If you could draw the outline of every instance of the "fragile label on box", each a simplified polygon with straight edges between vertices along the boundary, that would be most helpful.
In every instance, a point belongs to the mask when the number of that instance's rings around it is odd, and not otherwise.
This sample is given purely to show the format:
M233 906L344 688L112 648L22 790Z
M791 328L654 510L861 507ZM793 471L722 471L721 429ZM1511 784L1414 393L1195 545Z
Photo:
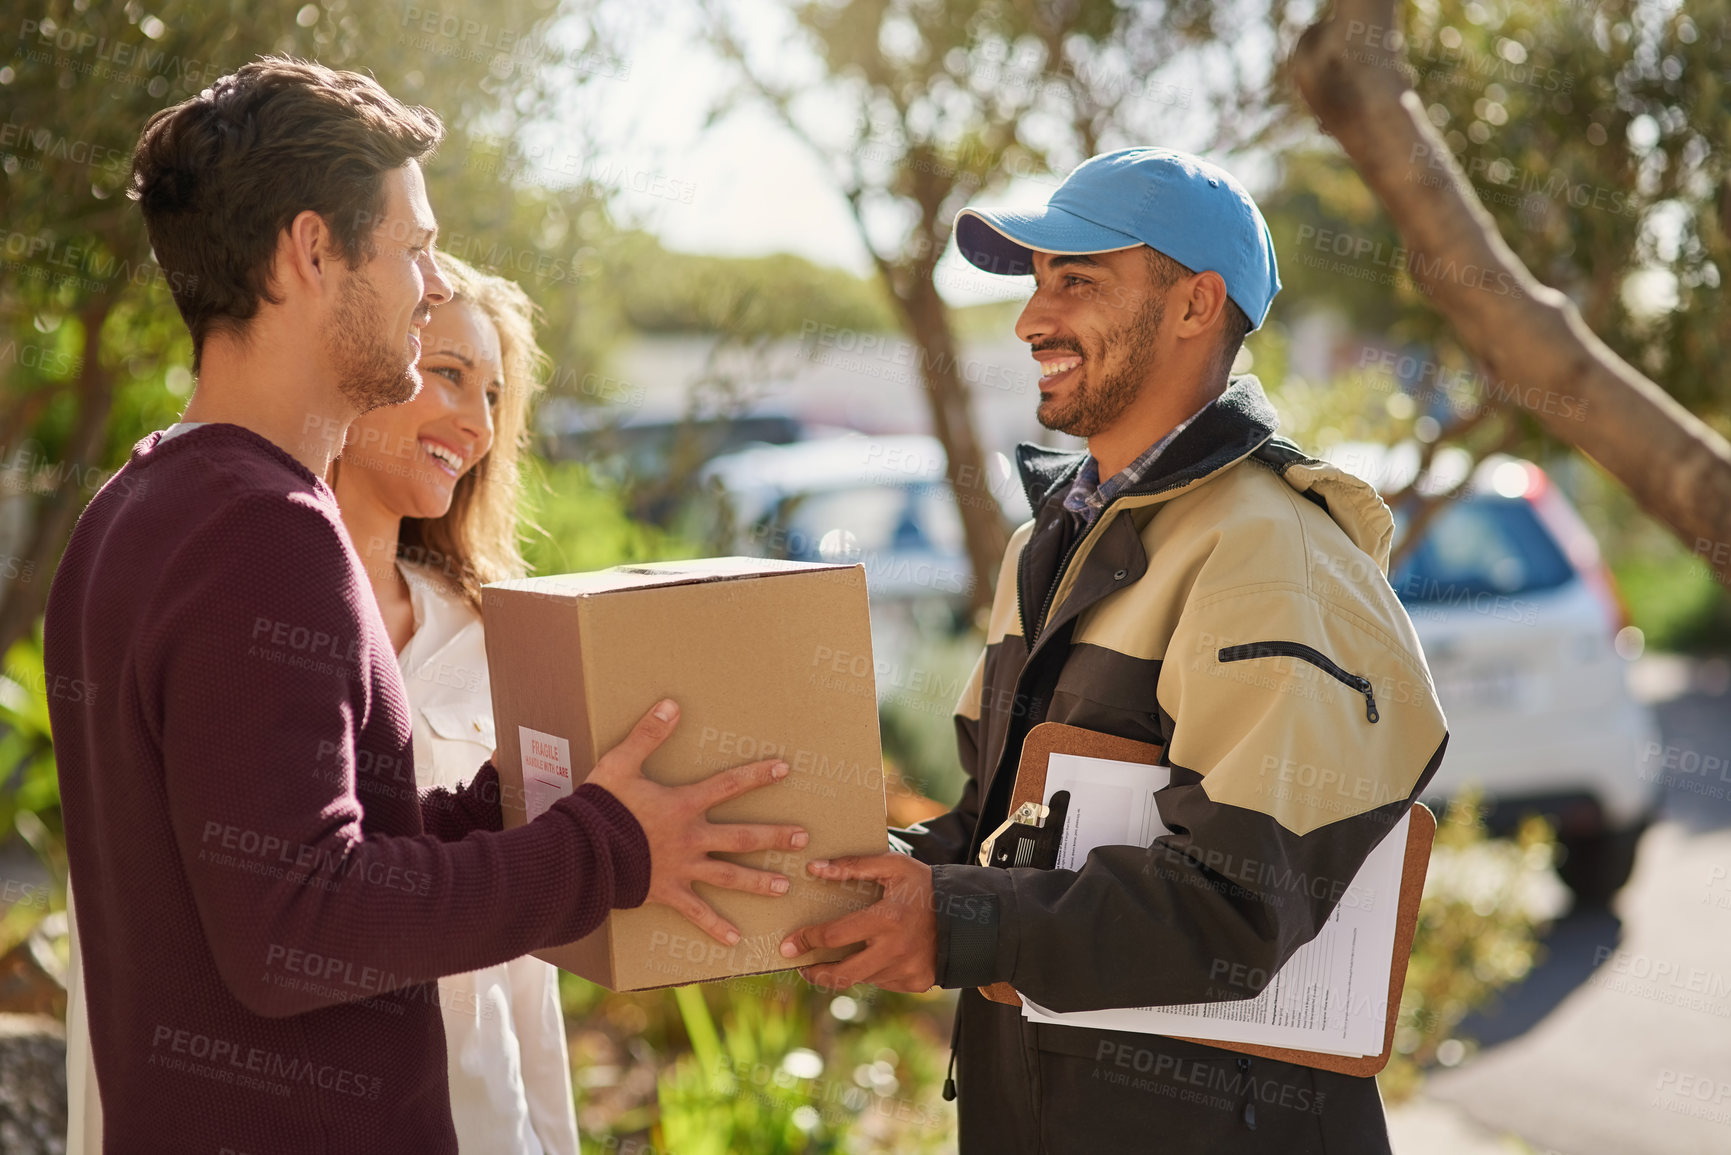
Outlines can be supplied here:
M573 789L572 767L569 743L567 739L519 725L518 730L523 769L525 807L528 820L532 821L546 811L556 801L571 794Z

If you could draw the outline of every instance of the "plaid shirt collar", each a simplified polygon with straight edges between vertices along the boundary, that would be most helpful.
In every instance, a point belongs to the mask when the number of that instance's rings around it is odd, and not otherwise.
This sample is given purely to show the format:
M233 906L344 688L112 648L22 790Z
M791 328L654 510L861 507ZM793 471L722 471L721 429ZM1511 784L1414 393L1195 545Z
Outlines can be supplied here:
M1122 470L1104 482L1100 480L1097 460L1090 454L1063 500L1063 506L1067 511L1080 516L1084 527L1090 526L1117 495L1143 479L1172 441L1211 405L1210 401L1153 444Z

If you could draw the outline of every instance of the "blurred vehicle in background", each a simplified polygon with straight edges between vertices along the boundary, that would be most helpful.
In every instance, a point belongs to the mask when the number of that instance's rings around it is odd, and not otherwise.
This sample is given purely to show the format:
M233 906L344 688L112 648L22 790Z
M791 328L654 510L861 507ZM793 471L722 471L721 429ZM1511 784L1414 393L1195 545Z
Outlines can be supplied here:
M551 436L552 460L578 459L592 462L607 470L634 476L655 475L681 464L694 471L715 457L754 444L788 444L799 440L804 430L796 417L783 414L759 414L734 417L672 418L619 422L566 430Z
M581 461L599 478L627 488L630 512L637 518L665 527L677 514L695 476L714 458L756 445L786 445L820 432L790 413L762 405L713 415L621 411L618 407L580 404L565 398L552 398L542 406L537 423L543 454L551 461Z
M783 446L756 446L714 459L700 472L700 480L713 496L715 517L730 519L732 549L745 553L800 561L858 563L865 567L870 595L875 603L933 599L965 610L973 578L965 547L960 511L946 478L947 455L938 439L921 435L871 436L847 433ZM1030 517L1026 498L1006 456L997 454L990 460L988 486L1012 526Z
M1525 814L1540 813L1554 824L1564 855L1557 871L1579 900L1590 904L1606 902L1628 878L1639 838L1651 820L1658 790L1639 773L1643 758L1658 748L1658 729L1649 709L1630 694L1625 675L1628 662L1640 654L1640 633L1632 628L1595 538L1572 505L1538 465L1502 454L1473 466L1463 452L1440 449L1423 489L1427 495L1453 494L1420 529L1419 541L1405 549L1402 539L1414 505L1400 503L1391 585L1408 609L1427 658L1452 736L1436 785L1437 802L1470 781L1483 787L1491 831L1507 834ZM1397 447L1345 444L1326 456L1391 495L1408 488L1418 471L1419 449L1410 443Z

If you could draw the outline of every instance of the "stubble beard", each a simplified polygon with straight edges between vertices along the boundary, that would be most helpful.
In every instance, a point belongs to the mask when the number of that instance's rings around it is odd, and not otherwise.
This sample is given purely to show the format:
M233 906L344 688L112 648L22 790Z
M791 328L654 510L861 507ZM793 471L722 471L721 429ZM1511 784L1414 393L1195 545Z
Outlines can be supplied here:
M1071 396L1065 400L1050 399L1041 401L1035 416L1043 427L1081 438L1090 438L1112 427L1130 406L1148 382L1154 367L1154 340L1163 320L1164 303L1158 295L1150 295L1132 318L1104 338L1097 349L1085 352L1079 345L1049 343L1038 348L1065 348L1084 357L1081 376ZM1087 373L1095 365L1101 366L1098 385L1089 385ZM1115 350L1123 353L1116 367L1108 367L1106 357Z
M357 271L343 282L327 340L327 350L338 375L338 388L343 396L360 414L413 399L423 382L415 361L408 356L407 341L397 342L379 332L378 319L383 312L379 295L369 278Z

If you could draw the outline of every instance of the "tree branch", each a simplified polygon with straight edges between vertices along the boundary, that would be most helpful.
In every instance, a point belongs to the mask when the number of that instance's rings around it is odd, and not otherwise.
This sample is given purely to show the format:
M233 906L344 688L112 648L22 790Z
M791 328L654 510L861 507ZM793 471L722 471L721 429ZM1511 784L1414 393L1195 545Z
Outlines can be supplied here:
M1399 229L1409 255L1408 272L1497 380L1519 383L1508 393L1550 433L1589 455L1626 486L1644 510L1666 525L1727 584L1731 584L1731 445L1598 340L1565 295L1538 282L1506 244L1410 87L1394 0L1341 0L1300 38L1291 63L1300 90L1324 130L1336 138Z
M1471 472L1447 492L1430 495L1417 494L1416 482L1388 499L1388 504L1392 507L1400 501L1416 498L1416 506L1408 520L1401 540L1391 552L1388 568L1390 575L1413 552L1436 516L1453 500L1465 492L1471 480ZM1522 431L1518 422L1510 421L1500 440L1490 453L1505 452L1513 448L1522 439ZM1476 424L1488 410L1481 410L1479 415L1462 424L1463 428L1469 424ZM1423 468L1428 472L1428 464Z
M1437 449L1448 441L1458 442L1493 415L1501 415L1501 411L1482 404L1472 415L1459 421L1441 432L1435 440L1424 444L1420 451L1418 469L1409 484L1385 496L1386 503L1392 507L1415 493L1427 478Z

